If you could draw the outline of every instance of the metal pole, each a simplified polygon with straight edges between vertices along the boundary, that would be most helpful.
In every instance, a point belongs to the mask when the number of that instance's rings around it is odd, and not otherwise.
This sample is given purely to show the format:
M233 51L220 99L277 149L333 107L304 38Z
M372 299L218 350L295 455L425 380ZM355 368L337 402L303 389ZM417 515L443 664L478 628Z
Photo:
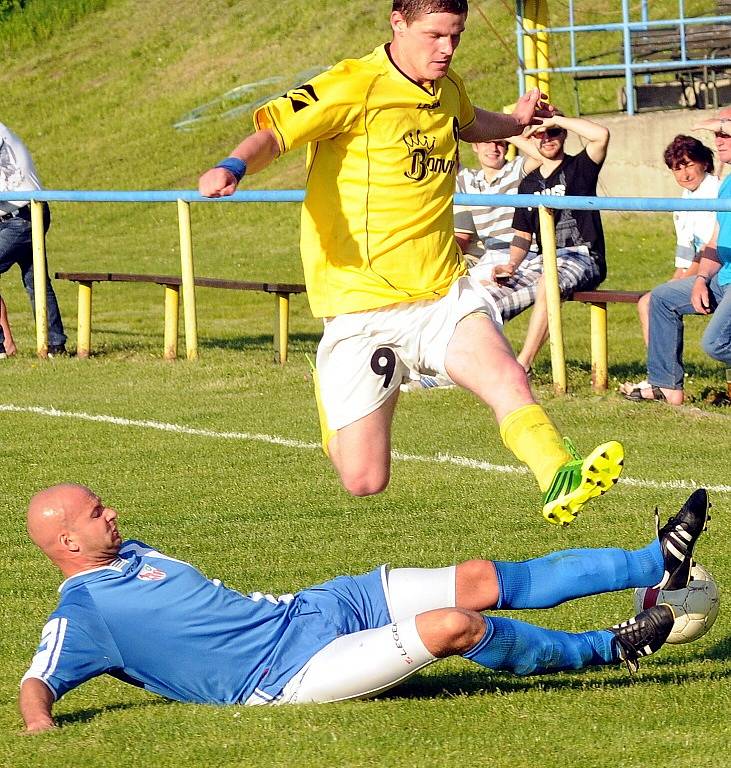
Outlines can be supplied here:
M175 360L177 356L179 317L179 298L180 288L176 285L164 285L164 359L169 360Z
M635 107L633 87L632 52L631 47L631 39L629 25L630 21L629 0L622 0L623 36L623 42L625 66L625 80L626 110L628 115L635 115Z
M46 358L48 354L47 298L46 287L46 264L45 235L43 218L44 206L42 202L33 199L30 204L31 211L34 291L37 355L42 358Z
M522 36L523 38L525 68L535 70L537 66L537 59L536 40L534 35L524 33L535 29L535 6L536 0L527 0L528 7L524 9L523 26L525 31ZM538 77L534 74L527 74L525 83L526 91L538 86ZM530 14L530 19L527 15Z
M567 390L567 385L564 350L561 321L561 303L557 269L555 232L553 212L545 207L539 207L539 216L544 279L544 288L546 296L546 300L553 381L555 394L565 394Z
M186 354L188 360L198 359L197 319L196 312L195 290L192 243L192 235L190 209L190 204L182 199L177 200L180 237L181 270L184 310L184 320L186 344Z
M519 96L523 95L527 91L525 71L526 66L525 59L525 39L523 34L524 12L524 5L523 0L516 0L516 42L518 61L518 66L517 70L518 74Z
M544 70L538 76L538 83L543 93L550 97L550 75L548 71L550 65L549 56L548 33L545 31L548 26L548 19L547 0L536 0L536 28L538 32L536 43L536 59L538 68Z
M90 357L91 341L92 292L92 282L88 281L80 281L78 287L78 309L77 332L77 358L84 359Z
M607 331L607 304L603 302L594 302L590 306L591 349L592 371L592 386L595 391L600 392L606 391L608 386L608 354Z

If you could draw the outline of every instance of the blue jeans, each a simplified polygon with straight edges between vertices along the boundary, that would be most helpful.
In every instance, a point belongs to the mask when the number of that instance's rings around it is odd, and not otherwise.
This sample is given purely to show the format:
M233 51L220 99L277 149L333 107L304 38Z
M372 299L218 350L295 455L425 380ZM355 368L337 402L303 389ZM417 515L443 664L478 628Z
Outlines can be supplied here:
M28 294L35 314L35 300L33 266L32 234L30 221L17 217L0 222L0 275L6 272L15 264L19 265L23 284ZM49 345L64 345L67 338L65 334L56 296L51 283L46 263L46 279L48 334ZM46 210L46 231L50 222L50 217ZM4 335L0 327L0 343L4 342Z
M668 389L683 390L684 370L682 361L683 349L683 315L696 314L690 299L696 277L689 277L684 279L669 281L651 291L649 313L648 382L652 385ZM711 357L731 368L731 285L719 285L716 275L709 282L709 298L713 314L702 337L702 349Z

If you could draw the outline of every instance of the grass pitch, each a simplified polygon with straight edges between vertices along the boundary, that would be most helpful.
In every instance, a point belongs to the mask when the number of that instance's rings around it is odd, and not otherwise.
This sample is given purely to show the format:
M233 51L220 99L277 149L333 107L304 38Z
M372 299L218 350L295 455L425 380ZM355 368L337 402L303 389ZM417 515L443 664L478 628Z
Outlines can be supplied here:
M305 354L315 350L320 330L301 297L293 299L291 362L282 369L271 362L271 298L223 291L198 291L200 362L162 362L162 291L150 286L96 286L92 360L36 361L30 314L14 270L0 284L9 306L21 354L0 364L0 547L0 751L4 765L20 768L71 764L81 768L122 764L237 766L248 763L288 766L460 765L478 760L496 766L676 766L679 759L701 767L725 764L729 740L731 621L725 606L709 635L690 645L664 648L631 679L620 667L522 679L487 672L460 659L437 663L379 700L293 708L219 708L169 703L111 679L99 679L67 695L55 708L61 729L39 737L23 737L16 705L18 681L27 667L61 578L26 539L23 509L34 490L65 479L87 483L120 510L120 527L241 590L288 592L343 572L360 572L382 562L429 567L479 556L519 560L567 546L641 546L654 535L652 509L672 514L695 484L710 486L714 517L696 555L717 579L725 601L730 577L729 411L708 406L706 395L724 389L723 370L699 351L704 319L689 320L686 344L690 405L681 409L627 403L613 392L598 397L589 388L588 309L571 304L563 312L571 394L553 397L548 357L539 357L534 383L547 411L584 452L605 439L618 439L627 447L626 476L566 531L546 525L539 513L539 493L530 475L499 470L517 463L504 447L490 414L465 393L452 391L402 396L394 427L394 448L409 458L395 460L391 487L377 498L348 498L318 448L319 434ZM287 75L374 47L385 35L384 13L372 3L282 1L266 19L250 2L211 0L202 26L199 1L145 4L109 0L104 10L84 18L71 30L7 58L3 120L27 140L47 186L57 188L190 188L201 170L222 157L248 129L237 122L214 122L188 134L171 128L178 117L231 87L281 72ZM173 272L178 266L175 206L56 204L48 244L51 269ZM192 211L198 274L256 280L300 281L297 205L205 205ZM610 288L643 288L660 280L672 270L673 234L669 215L606 214ZM633 613L630 592L579 600L553 610L515 614L548 626L573 630L607 626ZM633 307L612 306L609 313L611 382L642 377L644 353ZM494 71L511 83L509 60L479 68L486 54L476 16L458 55L458 69L474 76L476 102L501 107ZM302 183L301 154L252 179L259 187L296 187ZM56 284L72 347L75 341L75 286ZM521 317L506 330L517 345L526 327ZM163 431L162 423L191 429Z

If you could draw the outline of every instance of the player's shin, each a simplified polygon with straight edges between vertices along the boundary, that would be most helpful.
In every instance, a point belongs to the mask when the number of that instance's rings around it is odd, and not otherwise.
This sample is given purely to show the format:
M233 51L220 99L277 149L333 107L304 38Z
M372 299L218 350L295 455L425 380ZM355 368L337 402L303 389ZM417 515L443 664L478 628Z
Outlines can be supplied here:
M550 485L557 470L571 458L558 431L541 406L537 404L532 404L521 407L507 415L500 424L500 434L504 443L518 459L527 465L535 476L541 491L545 491Z
M617 653L614 646L612 633L607 630L572 633L550 630L508 618L484 616L485 634L475 646L462 656L494 671L505 671L520 675L538 674L569 669L579 669L589 666L613 663L617 661Z
M656 540L642 549L631 551L614 548L564 550L523 562L494 562L500 591L496 608L513 609L547 608L575 598L640 586L652 586L663 571L663 562L659 544Z

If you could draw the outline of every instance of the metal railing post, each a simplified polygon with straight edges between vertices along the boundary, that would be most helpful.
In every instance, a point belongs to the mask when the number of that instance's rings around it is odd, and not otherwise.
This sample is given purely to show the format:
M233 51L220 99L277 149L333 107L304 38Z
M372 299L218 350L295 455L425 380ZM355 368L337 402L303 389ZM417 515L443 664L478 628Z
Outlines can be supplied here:
M554 390L557 394L565 394L567 390L566 372L561 320L561 300L558 280L554 218L552 210L539 206L539 216L542 252L544 283L548 321L552 371Z
M34 293L37 355L42 358L46 358L48 354L47 296L46 285L46 270L45 230L43 218L44 210L44 203L33 199L30 203L31 212Z
M181 271L184 311L184 319L186 346L186 355L188 360L198 359L197 317L196 313L195 284L193 261L192 236L190 209L190 203L178 198L177 202L180 237Z

